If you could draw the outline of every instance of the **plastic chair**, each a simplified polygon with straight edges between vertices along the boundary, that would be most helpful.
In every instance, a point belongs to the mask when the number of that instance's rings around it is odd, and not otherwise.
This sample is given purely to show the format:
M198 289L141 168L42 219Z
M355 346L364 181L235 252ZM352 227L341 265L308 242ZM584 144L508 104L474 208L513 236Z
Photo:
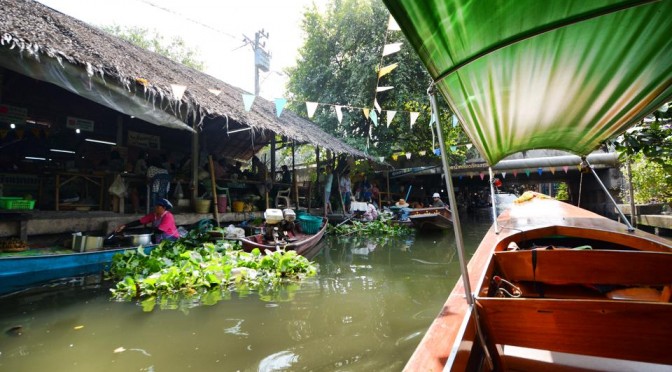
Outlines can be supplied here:
M288 188L283 190L278 190L278 191L275 198L275 207L279 209L281 205L287 208L291 208L291 204L289 196L291 189L292 188ZM281 204L281 200L285 202Z
M168 198L168 194L170 187L170 182L171 178L170 175L163 173L157 174L153 177L151 179L148 185L148 191L149 197L147 201L147 214L149 211L155 205L157 200L164 198Z

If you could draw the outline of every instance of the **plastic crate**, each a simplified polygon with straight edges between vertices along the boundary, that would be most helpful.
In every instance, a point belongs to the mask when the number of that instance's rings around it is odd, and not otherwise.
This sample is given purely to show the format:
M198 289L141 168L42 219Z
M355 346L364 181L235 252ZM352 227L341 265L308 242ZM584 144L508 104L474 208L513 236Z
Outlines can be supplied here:
M35 204L35 200L25 200L19 197L0 197L0 209L18 210L19 209L33 209Z
M319 230L321 226L322 222L322 218L312 216L308 215L302 215L298 217L300 226L303 233L308 234L316 234Z

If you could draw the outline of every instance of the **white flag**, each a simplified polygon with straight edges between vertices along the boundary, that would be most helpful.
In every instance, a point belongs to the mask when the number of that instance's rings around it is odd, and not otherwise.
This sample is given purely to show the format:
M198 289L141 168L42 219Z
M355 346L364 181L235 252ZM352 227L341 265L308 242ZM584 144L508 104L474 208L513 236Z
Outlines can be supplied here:
M400 28L395 19L390 15L388 23L388 30L395 31L400 31Z
M401 51L400 50L402 43L400 42L398 43L388 44L384 46L383 52L383 56L387 56L387 55L395 53L399 51Z
M398 111L389 111L389 109L386 113L387 122L387 126L389 129L390 124L397 112Z
M172 94L173 92L173 97L177 100L181 100L186 89L186 86L177 84L171 84Z
M385 86L381 87L377 87L376 89L376 92L381 92L389 90L395 88L392 86Z
M377 101L378 100L374 98L374 105L375 109L379 112L377 113L381 113L381 109L382 110L380 106Z
M417 119L419 115L419 112L410 112L410 127L412 128Z
M318 103L316 102L306 102L307 111L309 119L310 118L312 118L315 112L318 105Z
M342 108L342 106L337 105L335 106L334 106L339 123L341 123L343 115L341 110Z

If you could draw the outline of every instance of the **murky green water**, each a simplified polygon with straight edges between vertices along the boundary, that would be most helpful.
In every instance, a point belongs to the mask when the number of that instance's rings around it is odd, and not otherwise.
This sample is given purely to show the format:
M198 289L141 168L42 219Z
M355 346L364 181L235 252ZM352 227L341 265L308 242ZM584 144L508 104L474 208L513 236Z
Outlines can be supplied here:
M420 234L404 239L327 238L320 255L314 259L320 264L320 274L302 283L299 289L286 294L286 302L267 302L254 295L242 297L234 293L230 298L214 305L172 310L159 310L146 314L138 304L111 302L106 288L76 287L0 300L0 371L266 371L279 370L334 371L400 371L426 329L437 314L460 273L453 231L435 234ZM464 239L469 252L473 251L489 226L489 222L463 221ZM23 328L6 331L15 325Z

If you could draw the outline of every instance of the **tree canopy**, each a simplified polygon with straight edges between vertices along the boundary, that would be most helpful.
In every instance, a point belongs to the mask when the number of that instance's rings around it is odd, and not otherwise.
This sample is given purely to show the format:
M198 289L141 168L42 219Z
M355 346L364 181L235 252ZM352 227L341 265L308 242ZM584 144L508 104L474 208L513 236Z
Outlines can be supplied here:
M434 154L434 148L438 148L438 142L434 141L429 124L431 112L426 92L431 80L423 65L400 31L387 31L389 13L380 0L331 0L322 14L315 5L305 10L302 26L306 39L300 50L296 66L285 71L290 76L287 88L291 108L298 113L306 115L305 102L319 102L318 109L311 120L327 131L356 147L368 151L371 155L388 157L395 153L412 152L416 157L420 151L425 151L428 159L440 160ZM444 130L443 135L448 145L468 142L460 128L450 126L450 112L444 104L440 110ZM378 123L364 116L363 109L374 110L374 97L380 105L382 112L376 112ZM383 56L384 45L399 42L403 43L399 52ZM395 63L399 65L392 72L378 78L378 69ZM419 112L420 116L413 127L410 126L410 112ZM342 106L343 119L339 124L334 105ZM388 128L386 117L388 111L398 111ZM462 160L463 148L451 154L452 160ZM390 90L376 93L376 87L393 86Z
M177 37L167 40L155 30L151 31L140 27L127 27L123 28L118 25L102 26L103 30L129 42L140 47L162 55L174 61L197 70L203 71L205 67L205 63L198 59L198 51L188 46L182 38Z

